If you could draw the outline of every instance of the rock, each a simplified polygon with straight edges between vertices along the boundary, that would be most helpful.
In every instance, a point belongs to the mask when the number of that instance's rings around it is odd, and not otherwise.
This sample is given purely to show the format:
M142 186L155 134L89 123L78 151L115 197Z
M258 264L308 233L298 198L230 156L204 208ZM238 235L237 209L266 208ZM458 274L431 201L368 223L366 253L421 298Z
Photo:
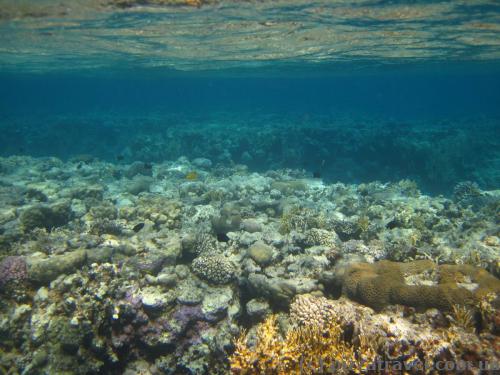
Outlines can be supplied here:
M176 285L177 285L177 278L175 274L169 273L161 273L157 276L156 281L157 284L167 287L172 287Z
M27 258L28 268L28 273L29 277L33 282L45 284L55 279L62 274L69 274L73 273L85 263L87 255L86 250L78 250L60 255L53 256L47 259Z
M250 246L262 238L261 233L255 233L243 232L239 237L238 241L241 245L249 247Z
M249 317L253 322L257 322L263 320L271 311L269 304L267 301L259 299L253 299L246 303L246 311Z
M78 200L91 199L102 200L104 193L104 187L100 185L84 185L80 186L74 187L65 192L63 196L67 196L72 199L80 199Z
M26 304L21 304L16 307L14 311L10 317L10 319L14 322L22 318L28 314L30 311L31 313L32 308L30 305Z
M49 291L47 287L43 287L39 288L34 297L34 301L35 303L39 303L46 302L49 296Z
M298 294L309 293L318 289L317 281L315 280L305 278L289 279L284 279L277 277L270 277L260 274L250 274L247 280L248 284L248 289L252 292L253 296L265 298L269 303L281 306L288 306L293 297Z
M148 273L154 275L158 274L159 272L167 262L167 256L163 250L149 249L148 251L144 252L133 257L127 258L126 261L131 267L141 272Z
M300 180L291 180L287 181L273 181L271 185L272 190L277 190L281 192L282 194L289 195L295 193L295 192L304 191L307 189L307 185L304 181Z
M68 223L72 216L71 205L66 202L49 205L39 205L30 207L22 212L19 219L22 227L25 232L30 231L36 228L44 228L47 230L51 230L54 228L62 226Z
M262 266L265 266L270 264L272 260L273 256L273 248L267 245L261 241L258 241L251 246L248 250L247 254L257 263Z
M139 294L144 308L148 313L152 313L157 314L164 310L168 305L175 302L175 298L172 293L165 293L158 287L148 287L141 290Z
M212 161L206 158L195 158L192 162L193 165L199 168L206 169L208 169L212 167Z
M141 194L140 193L149 191L151 185L153 181L154 180L150 177L144 176L136 176L134 179L127 183L124 190L130 194L135 195Z
M193 282L190 280L186 280L177 287L178 295L177 300L180 304L184 305L193 306L199 304L203 299L204 295L204 291L200 288Z
M165 256L165 263L163 264L170 265L175 265L176 261L181 255L182 251L182 247L181 240L179 236L175 235L168 238L166 243L162 245L163 249L163 252Z
M102 263L109 262L113 254L113 248L109 247L100 247L96 248L87 250L87 264L98 263Z
M202 310L205 316L208 321L213 322L221 320L226 315L230 302L232 299L232 290L229 288L218 288L212 293L207 294L203 299Z
M261 232L262 230L262 226L257 220L253 219L245 219L244 221L243 219L241 226L243 230L250 233Z
M232 231L239 231L242 221L239 207L234 204L226 204L221 210L219 216L212 217L211 222L213 230L217 234L225 234Z
M124 176L130 179L136 176L137 175L148 176L152 176L152 171L151 164L142 162L143 161L136 161L131 164L124 173Z

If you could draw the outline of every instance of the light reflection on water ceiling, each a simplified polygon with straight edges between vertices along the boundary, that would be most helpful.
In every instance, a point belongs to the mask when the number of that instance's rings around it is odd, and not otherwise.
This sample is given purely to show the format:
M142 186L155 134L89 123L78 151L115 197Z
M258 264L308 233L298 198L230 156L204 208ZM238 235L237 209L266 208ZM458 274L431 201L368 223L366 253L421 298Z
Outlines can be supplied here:
M500 56L500 5L495 1L411 2L362 1L307 1L303 0L246 2L237 1L163 0L139 1L128 0L52 1L28 1L0 0L0 69L7 70L43 71L125 66L132 67L163 67L181 70L197 70L242 67L269 66L278 63L298 64L327 62L372 61L383 63L397 63L407 61L444 61L497 60Z

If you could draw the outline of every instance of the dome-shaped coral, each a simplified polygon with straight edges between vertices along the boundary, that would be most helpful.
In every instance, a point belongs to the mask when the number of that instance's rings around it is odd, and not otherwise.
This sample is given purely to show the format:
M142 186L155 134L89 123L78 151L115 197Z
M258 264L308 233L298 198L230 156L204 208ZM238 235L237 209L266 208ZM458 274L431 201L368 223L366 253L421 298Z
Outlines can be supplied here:
M212 284L225 284L231 281L235 275L235 268L233 264L223 256L219 255L207 255L209 256L202 255L193 260L192 265L192 270L196 275Z

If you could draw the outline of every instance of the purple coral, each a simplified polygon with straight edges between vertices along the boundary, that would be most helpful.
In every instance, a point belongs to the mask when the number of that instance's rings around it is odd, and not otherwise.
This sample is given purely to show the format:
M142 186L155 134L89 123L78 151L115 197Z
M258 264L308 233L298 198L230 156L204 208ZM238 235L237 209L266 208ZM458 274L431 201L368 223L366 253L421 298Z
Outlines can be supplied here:
M27 279L28 275L26 262L23 257L17 256L9 256L0 261L0 288L1 288L10 283L20 283Z

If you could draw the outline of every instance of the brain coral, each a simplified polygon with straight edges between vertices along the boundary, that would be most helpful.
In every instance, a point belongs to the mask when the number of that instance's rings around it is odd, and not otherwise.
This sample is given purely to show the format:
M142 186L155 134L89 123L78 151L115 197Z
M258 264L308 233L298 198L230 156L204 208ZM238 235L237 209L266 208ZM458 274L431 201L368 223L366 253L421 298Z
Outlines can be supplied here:
M193 259L192 266L193 272L201 278L213 284L225 284L231 281L235 275L235 268L233 264L223 256L217 255L203 255Z
M421 309L436 308L443 310L450 310L455 305L470 305L474 304L487 295L492 293L496 294L500 293L500 281L483 269L465 265L437 265L430 261L425 260L405 263L382 261L373 264L363 263L355 263L349 266L343 277L343 292L349 297L359 302L378 310L388 305L397 304L410 306Z

